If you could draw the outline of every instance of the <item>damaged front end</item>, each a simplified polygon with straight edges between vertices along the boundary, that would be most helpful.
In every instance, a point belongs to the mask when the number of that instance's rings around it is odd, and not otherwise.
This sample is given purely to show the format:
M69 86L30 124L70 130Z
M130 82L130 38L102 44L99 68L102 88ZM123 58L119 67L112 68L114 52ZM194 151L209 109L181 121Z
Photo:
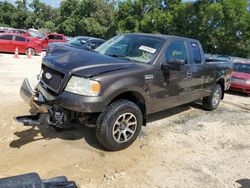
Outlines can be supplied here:
M27 79L25 79L22 84L22 85L20 89L20 94L24 101L31 107L30 110L31 115L21 116L14 117L17 121L22 123L27 126L40 125L47 125L52 126L56 128L66 128L71 121L72 120L72 116L71 112L61 108L60 107L48 102L37 88L37 86L34 91L33 91Z

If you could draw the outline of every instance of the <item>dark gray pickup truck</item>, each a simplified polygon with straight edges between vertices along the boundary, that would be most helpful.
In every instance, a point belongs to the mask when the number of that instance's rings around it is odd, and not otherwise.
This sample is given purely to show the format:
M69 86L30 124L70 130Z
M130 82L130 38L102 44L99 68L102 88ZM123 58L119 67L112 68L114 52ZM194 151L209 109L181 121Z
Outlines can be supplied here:
M231 62L215 61L206 62L203 50L199 41L192 39L172 36L148 34L123 34L109 40L100 46L94 51L84 51L64 46L59 46L49 49L47 56L43 58L41 74L38 76L39 82L33 92L28 81L24 80L21 89L21 97L31 105L31 116L23 116L15 118L27 125L48 124L57 128L66 128L72 120L78 119L83 124L96 128L96 135L99 142L106 148L110 150L121 150L132 144L139 134L142 125L146 125L148 114L160 111L197 100L202 98L205 109L210 110L216 109L224 95L224 91L229 88L232 69Z

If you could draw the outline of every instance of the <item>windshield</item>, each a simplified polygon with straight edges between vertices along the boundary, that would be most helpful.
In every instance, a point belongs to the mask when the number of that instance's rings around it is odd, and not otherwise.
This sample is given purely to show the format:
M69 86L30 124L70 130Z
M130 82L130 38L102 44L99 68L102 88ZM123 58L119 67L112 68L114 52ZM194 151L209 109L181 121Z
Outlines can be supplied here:
M43 33L30 30L28 31L31 36L35 38L38 37L36 38L41 38L41 39L45 38L45 35Z
M101 54L113 56L114 57L123 58L142 63L148 63L152 62L163 45L163 40L161 40L155 37L146 36L138 35L120 35L111 39L104 43L95 50L97 52Z
M246 73L250 74L250 64L237 63L236 62L233 66L234 71Z
M69 42L69 44L71 44L77 46L83 46L87 43L85 42L89 39L86 37L76 37L72 38Z

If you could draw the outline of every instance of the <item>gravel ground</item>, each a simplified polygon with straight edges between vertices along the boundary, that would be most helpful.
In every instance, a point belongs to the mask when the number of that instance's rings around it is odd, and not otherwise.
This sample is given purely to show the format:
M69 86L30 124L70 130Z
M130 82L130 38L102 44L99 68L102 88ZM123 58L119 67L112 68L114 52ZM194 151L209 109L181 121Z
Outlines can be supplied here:
M98 143L95 137L94 130L75 123L76 129L68 131L58 132L51 128L45 127L25 127L13 120L14 116L28 114L28 106L24 104L19 96L19 88L22 81L25 77L30 78L34 86L36 82L35 77L40 72L41 59L40 55L29 60L23 56L19 59L15 59L12 54L0 54L0 94L1 98L0 105L0 147L1 151L0 158L0 178L30 172L38 172L42 178L65 175L71 180L75 180L80 187L188 187L250 187L250 97L237 93L230 92L225 95L225 99L221 104L218 110L211 112L203 111L199 103L189 104L151 115L150 114L148 126L143 128L141 135L133 145L127 149L119 152L107 152Z

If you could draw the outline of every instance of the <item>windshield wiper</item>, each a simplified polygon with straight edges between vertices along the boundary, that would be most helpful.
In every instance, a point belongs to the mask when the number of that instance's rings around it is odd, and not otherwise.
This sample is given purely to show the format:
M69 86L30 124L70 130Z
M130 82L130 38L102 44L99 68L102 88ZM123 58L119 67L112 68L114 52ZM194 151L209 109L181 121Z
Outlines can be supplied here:
M112 57L115 57L125 59L131 61L132 61L128 56L116 54L105 54Z

